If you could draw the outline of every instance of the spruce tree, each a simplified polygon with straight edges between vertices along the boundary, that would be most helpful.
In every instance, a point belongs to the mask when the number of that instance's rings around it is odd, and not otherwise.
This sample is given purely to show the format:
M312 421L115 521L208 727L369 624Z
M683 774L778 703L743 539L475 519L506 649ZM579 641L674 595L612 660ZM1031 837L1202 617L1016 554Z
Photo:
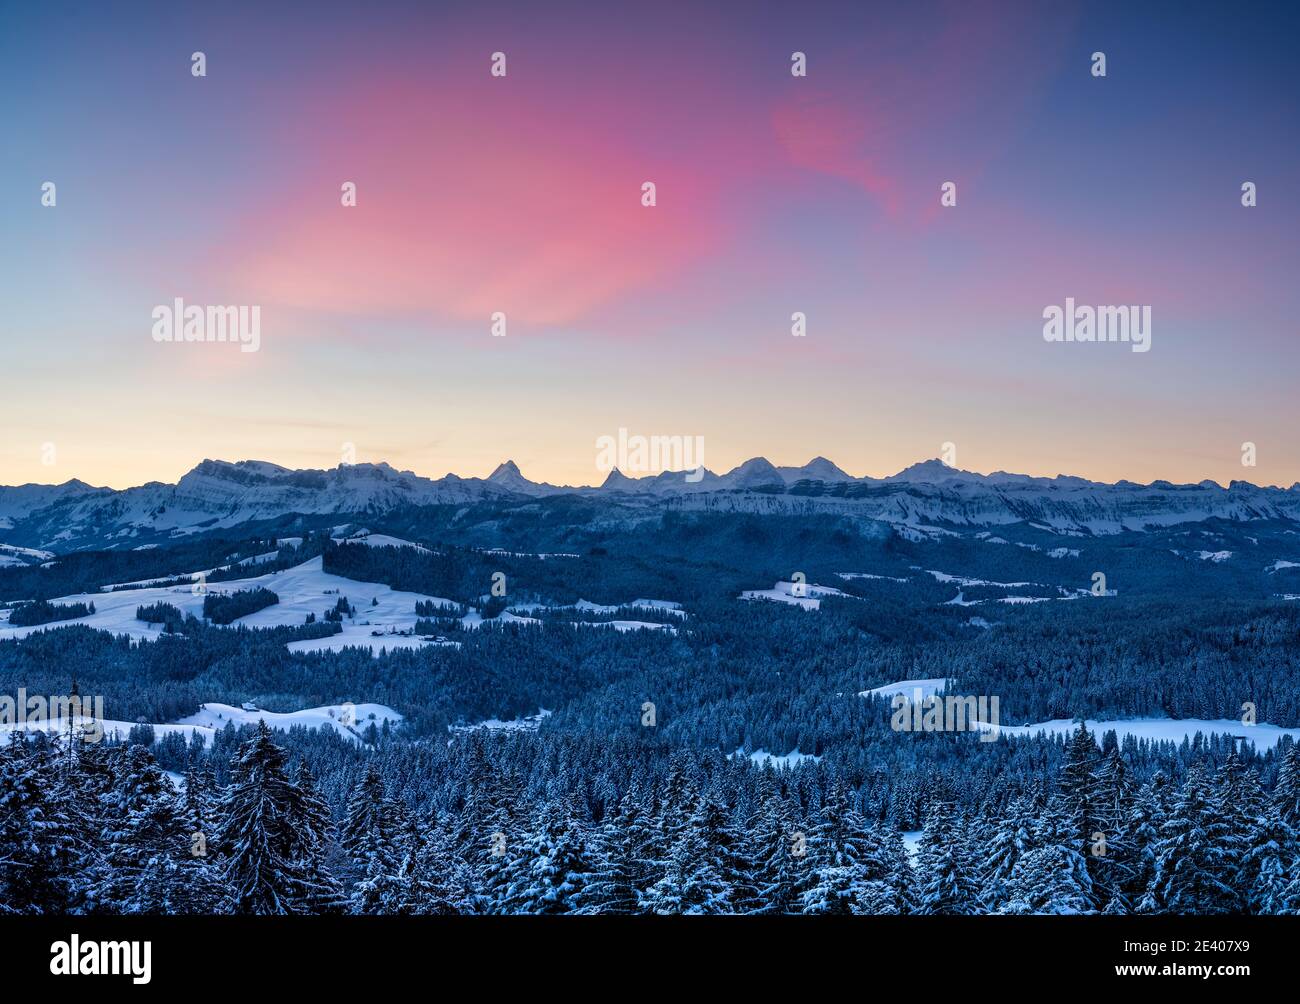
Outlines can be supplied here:
M363 868L377 854L390 852L393 836L389 829L391 810L387 803L382 777L376 765L372 761L354 790L347 806L346 817L340 836L341 845Z
M0 748L0 912L32 914L63 914L77 906L80 894L75 881L86 852L84 835L76 833L65 787L57 782L55 762L40 738L29 743L20 731L11 733L8 744Z
M881 862L872 859L873 848L865 821L852 805L841 782L836 778L832 783L820 810L813 822L809 835L811 881L801 898L804 914L848 915L859 911L858 897L864 892L864 884L870 879L883 877Z
M980 872L981 904L986 912L996 912L1009 898L1010 884L1015 866L1034 846L1033 834L1036 814L1028 800L1018 796L1010 804L995 826L982 860Z
M1283 821L1300 832L1300 744L1291 741L1279 765L1273 796L1273 800Z
M1169 802L1169 784L1163 774L1157 772L1150 782L1139 790L1133 800L1125 823L1122 850L1125 869L1121 891L1124 901L1132 912L1149 912L1155 909L1154 900L1146 898L1155 874L1160 830L1168 816Z
M658 914L724 914L733 912L733 892L722 851L722 836L725 825L725 815L721 806L712 798L702 798L694 814L681 828L671 850L667 869L662 879L653 886L647 897L651 911Z
M1245 850L1240 863L1238 888L1244 895L1245 908L1251 913L1261 915L1294 914L1300 911L1300 847L1295 829L1285 821L1277 807L1269 807L1254 834L1250 846Z
M234 911L243 914L290 914L307 912L315 891L304 860L305 850L293 826L301 817L297 796L285 772L286 752L275 744L266 723L260 720L252 738L241 744L230 766L231 782L222 804L222 819L218 842Z
M1155 871L1140 908L1144 912L1163 912L1181 914L1215 914L1233 912L1238 906L1238 893L1225 879L1231 877L1236 864L1234 836L1230 823L1217 814L1212 783L1202 765L1194 764L1188 771L1182 788L1160 830L1155 849Z
M298 852L308 885L304 903L305 910L314 914L330 914L342 912L346 904L342 891L327 862L333 838L334 828L332 814L328 805L318 791L313 773L305 761L300 761L293 785L295 798L291 803L292 813L290 821L298 841Z
M515 858L506 884L504 912L515 914L573 914L580 910L597 866L586 822L576 799L553 799L543 806L536 817L530 833Z
M481 912L484 901L476 886L475 872L460 854L454 830L441 821L434 828L428 840L425 855L436 885L426 912L435 915L468 915Z
M105 801L102 863L91 883L90 894L95 909L117 913L178 914L203 914L219 912L224 904L224 888L207 852L207 834L196 840L181 811L181 801L145 746L131 745L117 748L113 757L115 782Z
M640 856L644 841L640 805L631 797L623 799L618 815L607 817L592 834L593 868L590 879L581 895L578 913L604 915L626 915L641 913L641 893L637 885L641 870Z
M369 824L366 829L352 832L355 851L364 868L363 876L354 889L351 897L353 913L371 915L388 915L400 912L403 904L403 883L399 873L402 857L402 836L408 830L408 814L401 802L382 798L374 811L369 813Z
M978 912L979 887L975 857L968 841L966 826L950 803L938 799L931 804L920 843L918 859L919 885L915 906L917 914L945 914L968 915Z
M1078 914L1094 912L1092 880L1084 856L1077 848L1077 806L1058 799L1050 804L1043 812L1033 834L1033 847L1021 856L1012 869L1007 898L999 912L1010 914Z
M911 859L902 834L893 827L883 823L871 829L872 849L868 854L864 875L855 897L853 912L860 915L899 915L911 912L915 880Z
M773 794L760 808L749 845L752 864L750 882L754 891L751 912L778 915L798 913L802 907L801 896L810 872L806 851L806 839L801 845L792 807L788 799L779 794Z

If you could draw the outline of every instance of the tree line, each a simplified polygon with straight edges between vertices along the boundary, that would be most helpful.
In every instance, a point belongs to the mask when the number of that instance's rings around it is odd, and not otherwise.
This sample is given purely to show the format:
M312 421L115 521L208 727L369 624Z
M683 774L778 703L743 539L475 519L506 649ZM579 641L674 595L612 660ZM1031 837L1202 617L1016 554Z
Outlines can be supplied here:
M211 757L196 751L178 791L143 744L87 744L77 736L14 738L0 750L0 913L699 914L1293 914L1300 911L1300 747L1289 745L1270 791L1236 751L1191 763L1180 783L1159 773L1138 784L1118 749L1103 750L1082 726L1066 742L1059 768L996 812L962 807L935 788L915 842L865 807L861 792L836 773L819 770L814 785L803 786L793 773L676 749L654 774L626 760L622 788L597 790L551 759L543 777L525 777L518 744L476 738L461 749L460 798L435 805L412 800L382 748L353 747L355 782L334 808L304 755L296 760L262 722L244 731L218 773Z

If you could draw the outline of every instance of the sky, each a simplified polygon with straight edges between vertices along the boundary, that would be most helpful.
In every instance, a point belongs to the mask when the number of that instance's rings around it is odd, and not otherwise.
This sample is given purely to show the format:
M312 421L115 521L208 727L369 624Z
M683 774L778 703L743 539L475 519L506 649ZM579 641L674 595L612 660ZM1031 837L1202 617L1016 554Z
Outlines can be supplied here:
M599 436L703 436L705 466L720 473L753 456L793 465L824 454L853 475L885 476L952 446L956 467L1113 480L1300 482L1300 282L1300 68L1293 57L1295 6L1176 3L393 3L285 5L67 4L0 4L0 483L83 481L116 487L177 479L205 457L326 469L352 457L430 475L484 476L508 457L536 481L598 485ZM1151 347L1044 340L1043 311L1069 297L1079 304L1150 306ZM259 306L260 347L154 340L154 309L179 297L187 304ZM807 76L792 76L792 52L806 54ZM956 183L956 206L940 205L941 185ZM1257 206L1241 205L1244 181L1256 184ZM342 184L356 183L356 206L342 206ZM492 336L493 313L506 315L506 336ZM206 76L192 75L192 53L205 54ZM1093 75L1093 52L1105 52L1106 76ZM55 183L56 205L41 205L44 183ZM806 336L792 335L793 313L806 316ZM655 183L656 205L642 205L644 182ZM495 52L505 53L505 76L490 73Z

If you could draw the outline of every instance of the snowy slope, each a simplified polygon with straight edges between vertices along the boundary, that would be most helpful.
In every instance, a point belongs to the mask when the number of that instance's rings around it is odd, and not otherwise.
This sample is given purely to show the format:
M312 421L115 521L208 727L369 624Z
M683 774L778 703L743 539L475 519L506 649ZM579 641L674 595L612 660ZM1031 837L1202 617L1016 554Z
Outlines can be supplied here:
M749 590L742 592L740 598L744 600L763 600L779 602L797 606L807 610L817 610L820 606L820 599L829 596L838 596L845 597L850 595L832 587L821 586L809 583L802 584L801 590L797 593L795 583L788 581L778 581L772 589L760 590Z
M290 649L300 651L354 644L372 648L415 647L435 642L417 637L393 636L393 632L410 631L416 625L415 602L428 600L453 610L460 606L450 600L394 590L383 584L361 582L323 572L322 559L318 556L290 569L243 579L206 585L211 593L228 593L262 587L276 593L280 602L235 621L236 625L259 627L303 624L310 613L319 618L343 596L356 610L355 618L344 621L344 642L335 637L289 644ZM97 611L92 615L51 625L7 627L8 611L0 612L0 639L19 638L47 628L81 624L138 639L158 639L163 633L160 625L151 626L135 619L136 607L157 602L169 603L187 614L202 617L203 597L197 586L182 585L60 597L54 603L94 602Z
M906 695L910 700L918 702L941 692L953 681L941 678L922 679L902 681L860 692L859 697L877 697L891 700L898 695Z
M433 553L430 549L410 541L383 534L367 533L345 538L333 538L337 543L350 545L357 544L372 547L387 547L410 548L425 554Z
M204 591L217 594L262 588L275 592L280 602L236 620L232 626L263 627L303 624L310 613L318 620L344 596L356 613L342 622L342 632L327 637L289 642L286 647L293 652L339 651L348 647L369 648L374 656L388 650L459 645L458 641L413 633L417 620L415 603L428 600L454 614L461 606L453 600L391 589L385 585L354 580L323 572L320 556L287 570L218 583L152 587L59 597L53 603L95 603L95 614L51 624L22 627L8 627L9 611L0 611L0 640L25 637L35 632L79 624L137 639L156 640L164 634L161 625L150 625L135 618L137 607L162 602L176 607L184 614L202 618ZM622 632L638 630L660 631L675 634L677 629L669 624L632 620L577 622L584 627L606 628ZM663 600L638 600L628 606L664 610L684 619L687 615L676 602ZM490 623L517 625L541 625L540 620L506 610ZM472 609L459 619L462 630L476 630L486 622L479 612ZM573 607L581 612L619 610L582 601ZM380 539L397 541L396 546L409 544L392 537ZM372 534L371 546L380 546Z
M198 712L175 723L151 724L156 740L172 734L180 734L188 743L196 733L206 745L215 731L223 729L227 723L233 723L236 728L263 720L273 729L284 731L296 726L312 729L329 728L346 737L359 741L363 732L372 722L379 727L386 720L397 726L402 720L402 716L388 707L376 704L336 705L314 708L288 713L276 713L259 710L246 710L223 704L210 703L201 706ZM59 735L67 731L68 724L65 719L54 719L47 723L31 723L0 725L0 736L18 730ZM106 738L125 739L136 723L104 719L101 723ZM87 718L79 717L77 722L86 723Z
M1262 723L1251 726L1243 725L1240 720L1226 719L1213 720L1148 718L1129 720L1087 720L1086 725L1099 742L1104 733L1113 729L1121 742L1129 735L1139 740L1182 742L1195 736L1198 732L1207 738L1212 733L1248 738L1260 752L1275 747L1285 735L1300 741L1300 728L1283 728ZM1042 732L1051 735L1069 734L1077 730L1077 723L1071 720L1058 719L1024 726L1000 726L1000 732L1005 735L1032 736Z
M329 728L345 736L355 738L372 723L380 728L385 720L396 726L402 721L402 716L386 706L368 703L325 706L286 713L276 713L263 710L248 710L218 703L205 703L195 714L182 719L176 724L219 730L232 722L236 728L264 720L270 728L283 731L297 726L312 729Z

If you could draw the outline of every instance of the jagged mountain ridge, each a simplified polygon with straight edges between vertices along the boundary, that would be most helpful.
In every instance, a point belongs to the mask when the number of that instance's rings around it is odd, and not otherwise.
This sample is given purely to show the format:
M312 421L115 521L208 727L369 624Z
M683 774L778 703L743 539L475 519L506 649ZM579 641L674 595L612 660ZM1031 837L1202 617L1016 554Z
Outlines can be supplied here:
M513 461L506 461L485 479L448 475L434 480L384 463L344 465L329 470L294 470L263 461L203 461L173 485L155 482L119 491L70 481L60 485L0 487L0 541L60 551L91 546L128 546L142 534L182 535L288 515L379 514L409 507L520 501L565 494L614 500L622 504L692 510L788 514L835 512L912 528L997 526L1021 522L1061 534L1105 534L1218 518L1239 521L1261 519L1300 520L1300 483L1286 490L1235 481L1227 488L1206 480L1196 485L1104 483L1068 476L1044 478L997 471L987 476L950 467L937 460L922 461L888 478L854 478L821 456L800 467L779 467L756 457L721 475L709 471L661 473L633 479L614 469L599 487L564 487L530 481Z

